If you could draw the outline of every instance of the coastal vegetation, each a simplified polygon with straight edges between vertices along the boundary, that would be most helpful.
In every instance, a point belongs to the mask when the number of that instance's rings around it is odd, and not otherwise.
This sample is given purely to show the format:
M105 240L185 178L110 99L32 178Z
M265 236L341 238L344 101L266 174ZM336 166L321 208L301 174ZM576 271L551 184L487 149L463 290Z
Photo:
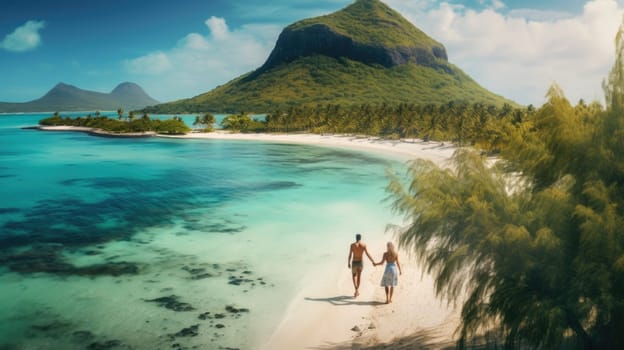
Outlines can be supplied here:
M617 36L617 56L615 64L605 84L606 110L596 104L572 106L556 84L548 91L546 104L508 126L507 138L497 163L472 149L461 149L455 153L451 168L441 168L428 161L416 160L410 165L407 181L392 173L388 189L395 209L406 217L408 224L395 227L402 246L415 252L425 270L433 274L437 293L454 302L462 302L459 348L464 348L479 336L501 341L506 349L532 348L611 349L624 348L621 332L624 328L624 170L624 90L624 46L622 29Z
M96 111L96 116L88 115L84 117L78 117L74 118L68 117L62 117L59 113L55 113L52 117L41 119L38 123L43 126L66 126L85 127L102 130L106 132L120 134L153 132L161 134L185 134L192 130L178 117L165 120L154 119L150 118L148 114L144 114L141 118L136 119L131 112L127 120L122 120L121 115L122 111L118 109L119 119L115 119L100 115Z
M266 121L251 118L248 114L243 112L239 114L228 115L222 120L220 124L223 129L232 131L237 132L261 132L266 131Z
M214 115L209 113L205 113L200 116L198 115L193 123L193 128L198 131L205 132L210 132L214 130L214 125L216 121L216 119Z
M282 110L276 110L268 114L261 120L255 120L245 113L227 116L220 125L223 129L241 132L268 132L287 133L300 132L321 134L325 133L369 136L387 139L422 139L426 141L452 142L458 145L470 145L492 153L499 153L508 146L524 121L531 119L537 111L533 106L523 107L485 105L481 103L450 102L442 105L426 104L372 105L368 104L346 107L339 105L320 105L313 107L293 107ZM603 107L596 103L586 106L582 100L573 112L582 115L592 110L600 111Z

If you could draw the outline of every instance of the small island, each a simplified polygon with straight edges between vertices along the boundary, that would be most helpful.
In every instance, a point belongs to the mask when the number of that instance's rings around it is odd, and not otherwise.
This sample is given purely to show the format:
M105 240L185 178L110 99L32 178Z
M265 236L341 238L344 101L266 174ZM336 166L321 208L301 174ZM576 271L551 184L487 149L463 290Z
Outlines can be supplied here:
M124 118L123 111L119 109L117 119L105 116L101 116L99 112L95 112L95 116L89 115L82 117L70 118L72 117L63 117L57 112L51 117L40 120L36 129L51 131L77 131L86 132L92 135L108 137L150 137L158 134L171 135L184 135L192 130L183 121L180 117L175 116L171 119L163 120L150 118L148 114L144 113L141 118L135 118L132 111Z

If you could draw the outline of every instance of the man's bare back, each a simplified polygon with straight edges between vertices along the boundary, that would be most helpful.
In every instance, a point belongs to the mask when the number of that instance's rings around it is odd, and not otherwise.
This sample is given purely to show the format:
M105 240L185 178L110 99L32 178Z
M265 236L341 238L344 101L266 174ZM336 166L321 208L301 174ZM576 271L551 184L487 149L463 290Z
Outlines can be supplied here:
M351 251L353 254L353 261L362 261L363 255L366 250L366 246L364 243L360 242L356 242L351 244Z

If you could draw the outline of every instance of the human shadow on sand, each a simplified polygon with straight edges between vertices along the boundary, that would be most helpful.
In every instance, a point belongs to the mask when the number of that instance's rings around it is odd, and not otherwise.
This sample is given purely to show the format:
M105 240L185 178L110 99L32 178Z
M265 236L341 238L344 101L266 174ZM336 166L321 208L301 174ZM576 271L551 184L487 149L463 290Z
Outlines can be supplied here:
M378 301L373 301L357 300L352 296L348 296L344 295L342 296L331 297L323 298L315 298L305 297L304 300L309 301L326 302L336 306L358 305L361 306L371 306L384 305L385 303Z
M412 350L416 349L423 350L452 350L456 349L455 343L451 340L441 340L435 329L424 329L403 337L397 338L389 342L370 343L357 338L351 341L340 343L326 343L320 347L309 348L315 350L351 350L355 349L362 350ZM499 349L500 343L498 347L490 345L467 344L466 349L474 350Z

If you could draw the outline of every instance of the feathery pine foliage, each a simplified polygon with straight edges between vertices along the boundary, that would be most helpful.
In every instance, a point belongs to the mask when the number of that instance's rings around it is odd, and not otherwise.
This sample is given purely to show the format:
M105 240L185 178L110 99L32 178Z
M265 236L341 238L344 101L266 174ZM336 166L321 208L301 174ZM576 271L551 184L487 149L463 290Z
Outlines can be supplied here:
M488 330L496 330L504 340L505 348L557 348L564 344L572 348L595 349L619 349L624 348L624 235L624 78L622 67L624 62L623 33L622 28L617 38L618 57L605 85L607 110L582 103L573 108L556 85L547 94L548 102L512 129L508 146L501 154L504 160L493 166L488 165L487 159L473 151L461 149L454 155L452 168L441 169L429 161L412 162L408 184L392 175L388 189L395 208L407 217L408 225L397 228L401 245L414 251L426 269L434 275L436 291L450 300L463 300L459 346L463 347L472 337Z

